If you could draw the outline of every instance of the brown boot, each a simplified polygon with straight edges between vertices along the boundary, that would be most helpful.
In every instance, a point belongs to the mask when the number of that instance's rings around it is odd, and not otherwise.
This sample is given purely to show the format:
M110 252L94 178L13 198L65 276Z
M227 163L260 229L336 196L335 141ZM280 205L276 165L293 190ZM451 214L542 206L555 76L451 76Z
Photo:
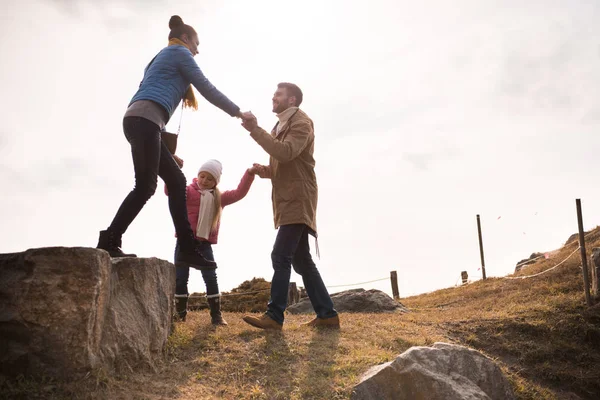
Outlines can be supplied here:
M315 328L323 328L336 329L340 329L340 322L339 317L337 314L336 316L329 318L324 319L316 318L309 322L302 324L304 326Z
M221 295L207 299L210 309L211 323L214 325L220 325L225 326L229 324L222 318L220 296Z
M245 322L255 327L266 330L282 330L282 324L278 323L266 314L264 314L260 317L256 317L248 315L244 316L243 319Z

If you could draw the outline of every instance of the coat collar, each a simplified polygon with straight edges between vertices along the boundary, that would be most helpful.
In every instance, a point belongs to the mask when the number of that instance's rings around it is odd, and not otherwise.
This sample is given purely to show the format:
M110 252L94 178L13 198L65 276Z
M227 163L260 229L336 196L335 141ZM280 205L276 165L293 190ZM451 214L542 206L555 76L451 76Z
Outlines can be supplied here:
M292 120L300 110L299 108L296 108L290 117L285 121L286 123L285 127L277 134L277 126L278 128L280 122L278 121L275 125L272 130L272 136L277 137L282 136L290 128Z

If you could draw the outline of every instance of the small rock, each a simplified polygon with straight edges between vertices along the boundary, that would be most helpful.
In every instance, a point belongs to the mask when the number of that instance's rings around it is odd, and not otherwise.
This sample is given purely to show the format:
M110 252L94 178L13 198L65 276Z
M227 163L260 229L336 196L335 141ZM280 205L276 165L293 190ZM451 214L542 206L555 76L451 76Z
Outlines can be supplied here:
M374 289L365 291L364 289L354 289L332 294L331 297L334 304L334 308L339 312L356 312L373 313L407 312L408 309L385 293ZM315 313L308 298L303 298L297 303L287 308L288 312L292 314L311 313Z

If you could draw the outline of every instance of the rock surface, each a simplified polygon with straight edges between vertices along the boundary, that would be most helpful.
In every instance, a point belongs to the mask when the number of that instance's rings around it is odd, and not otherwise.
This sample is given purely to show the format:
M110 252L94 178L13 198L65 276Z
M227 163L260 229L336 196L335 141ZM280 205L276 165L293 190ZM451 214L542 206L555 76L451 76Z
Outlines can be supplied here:
M110 371L137 366L153 367L162 357L171 327L175 276L175 267L168 262L154 258L111 259L105 251L95 249L54 247L28 250L24 252L0 255L0 373L10 376L21 374L68 378L95 369Z
M361 381L354 389L351 399L356 400L481 400L511 400L515 398L510 384L496 363L479 352L462 346L444 343L436 343L431 347L412 347L391 362L373 367L363 375Z
M335 309L339 312L354 312L375 313L409 311L402 304L396 301L384 292L374 289L366 291L363 289L354 289L332 294L331 296ZM292 314L311 313L315 313L308 298L303 298L297 303L287 308L287 311Z
M535 252L530 255L529 258L523 259L518 262L515 267L515 273L519 272L521 270L527 266L535 263L540 260L544 258L544 253Z

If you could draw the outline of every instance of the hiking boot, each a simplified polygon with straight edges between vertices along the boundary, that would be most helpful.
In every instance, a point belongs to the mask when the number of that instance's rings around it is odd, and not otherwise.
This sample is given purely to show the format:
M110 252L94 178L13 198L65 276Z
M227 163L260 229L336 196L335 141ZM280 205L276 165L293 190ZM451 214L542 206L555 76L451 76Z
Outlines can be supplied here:
M187 313L187 311L188 295L177 295L176 293L175 298L175 310L174 319L177 321L185 322Z
M191 267L197 269L215 269L217 266L216 262L208 260L202 255L201 246L200 242L194 238L192 233L190 237L184 238L180 242L180 250L174 264L177 267Z
M211 323L214 325L219 325L224 326L229 325L222 316L221 309L220 294L215 297L207 298L208 303L210 308Z
M320 318L315 318L309 322L302 324L304 326L315 328L323 328L336 329L340 329L340 322L339 317L337 314L336 316L329 318L324 319Z
M98 244L96 248L106 250L112 258L125 257L136 257L136 254L129 254L125 253L121 250L122 240L122 235L118 234L113 231L108 230L100 231Z
M245 322L255 327L266 330L282 330L282 325L273 320L268 314L264 314L260 317L256 317L248 315L244 316L243 319Z

